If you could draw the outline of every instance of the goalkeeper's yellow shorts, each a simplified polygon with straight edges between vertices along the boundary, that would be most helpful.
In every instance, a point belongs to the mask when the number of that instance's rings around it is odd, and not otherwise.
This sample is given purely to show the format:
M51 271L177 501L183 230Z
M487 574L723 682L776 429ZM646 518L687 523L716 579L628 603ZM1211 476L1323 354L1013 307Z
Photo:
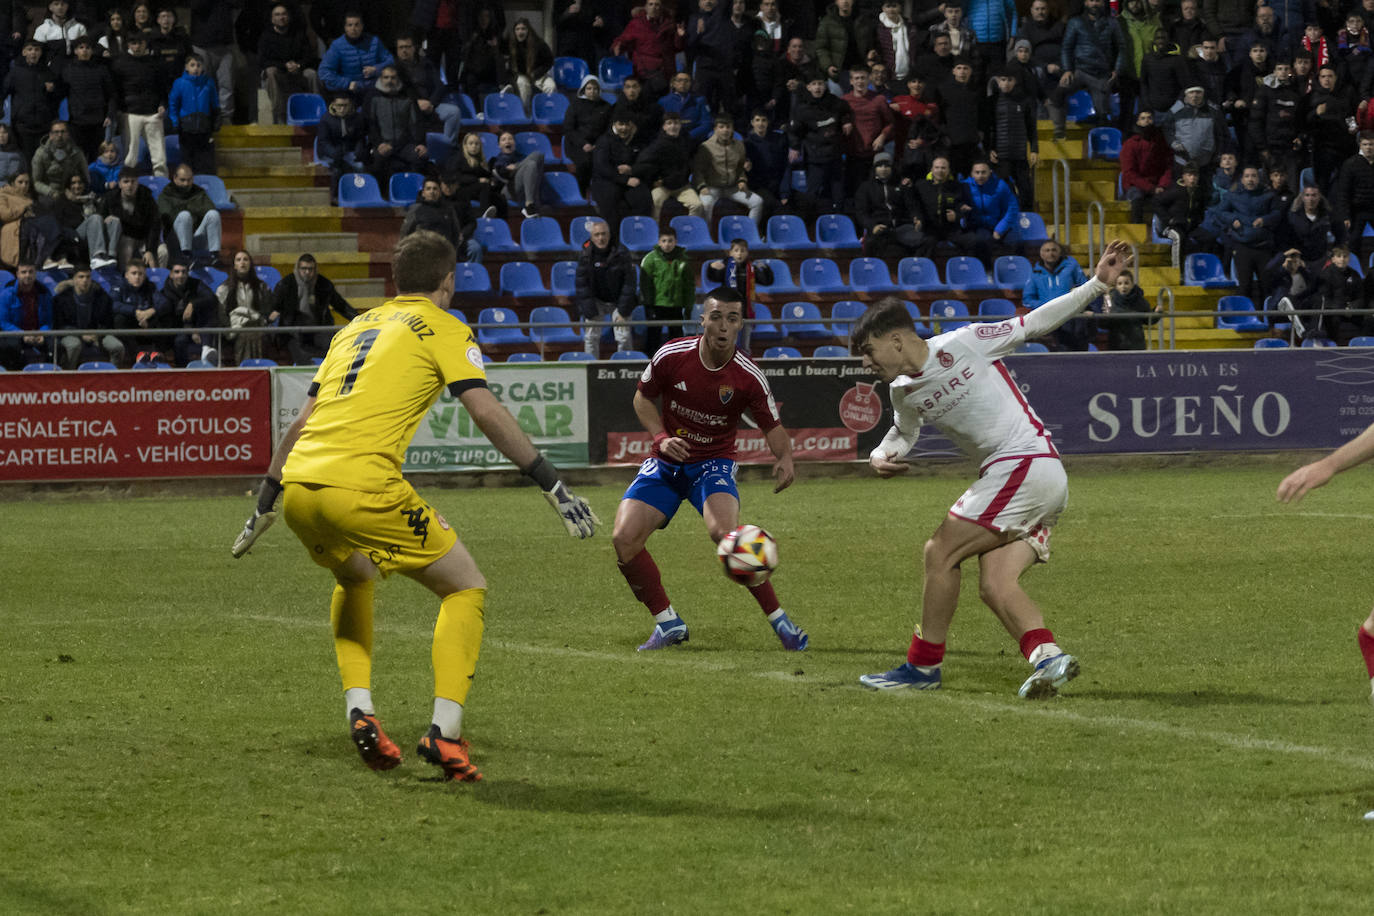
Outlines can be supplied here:
M401 480L378 494L322 485L286 482L284 489L283 512L286 522L306 548L315 564L334 570L356 550L369 558L384 575L421 569L444 557L458 540L449 523L417 494L410 484Z

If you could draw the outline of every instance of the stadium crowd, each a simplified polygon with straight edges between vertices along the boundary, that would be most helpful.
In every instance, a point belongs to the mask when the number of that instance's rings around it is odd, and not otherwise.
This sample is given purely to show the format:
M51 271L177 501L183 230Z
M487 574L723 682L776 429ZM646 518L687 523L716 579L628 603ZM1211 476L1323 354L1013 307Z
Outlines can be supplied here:
M556 0L548 43L531 22L492 0L421 0L404 10L358 9L354 3L187 0L185 28L177 8L53 0L45 6L8 3L0 43L6 118L0 136L0 263L48 272L88 263L113 299L125 296L131 260L161 272L182 264L218 289L231 283L236 255L222 251L214 179L218 127L252 119L259 84L267 91L273 122L284 122L292 95L318 96L316 155L334 174L369 172L382 184L402 171L429 177L403 228L438 230L469 260L481 260L477 217L539 216L546 155L520 148L512 131L494 135L479 114L493 97L525 117L556 96L554 128L581 193L593 201L616 251L623 217L746 214L761 231L771 216L845 214L859 228L864 254L885 258L973 253L989 268L998 255L1021 252L1017 216L1034 211L1038 116L1048 114L1058 139L1085 90L1096 113L1087 121L1128 133L1120 151L1122 196L1184 253L1219 252L1255 302L1293 285L1284 255L1297 248L1312 280L1286 299L1364 305L1365 287L1332 269L1335 245L1363 265L1363 230L1374 221L1374 131L1371 24L1374 0L1203 0L945 0L620 0L610 3ZM41 330L45 307L15 281L0 302L5 330ZM172 313L154 310L151 327L181 328ZM1342 337L1365 331L1363 319L1339 322ZM169 137L182 164L169 169ZM1330 323L1317 321L1311 334L1331 334ZM0 355L11 366L17 358L8 343ZM263 318L281 309L248 308Z

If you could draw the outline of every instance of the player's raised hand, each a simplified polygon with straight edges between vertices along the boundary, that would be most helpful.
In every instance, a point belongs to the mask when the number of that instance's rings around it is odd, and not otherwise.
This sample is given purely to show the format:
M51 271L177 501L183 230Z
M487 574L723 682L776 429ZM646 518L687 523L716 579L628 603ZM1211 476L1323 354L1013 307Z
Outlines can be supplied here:
M1283 479L1278 487L1276 495L1278 501L1285 503L1298 501L1309 491L1327 483L1333 475L1333 470L1323 461L1317 461L1299 468Z
M563 482L559 481L552 489L544 492L545 498L560 516L569 534L580 539L593 536L600 521L586 500L572 493Z
M778 493L790 486L795 480L794 462L791 454L787 454L777 460L773 465L772 474L776 482L774 493Z
M870 456L870 465L875 471L879 477L886 478L905 473L909 470L910 465L899 460L902 457L895 452L875 453Z
M1121 274L1133 266L1133 258L1129 244L1120 240L1114 240L1106 246L1095 270L1095 277L1108 285L1112 285Z

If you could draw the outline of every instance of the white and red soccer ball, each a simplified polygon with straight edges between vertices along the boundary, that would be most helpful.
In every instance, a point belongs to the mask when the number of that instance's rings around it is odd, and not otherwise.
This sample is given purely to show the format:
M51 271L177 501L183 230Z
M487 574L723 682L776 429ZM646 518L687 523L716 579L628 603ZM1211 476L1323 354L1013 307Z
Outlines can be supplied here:
M717 551L726 576L737 583L747 586L761 585L768 580L778 565L778 550L776 541L767 531L755 525L746 524L738 527L719 542Z

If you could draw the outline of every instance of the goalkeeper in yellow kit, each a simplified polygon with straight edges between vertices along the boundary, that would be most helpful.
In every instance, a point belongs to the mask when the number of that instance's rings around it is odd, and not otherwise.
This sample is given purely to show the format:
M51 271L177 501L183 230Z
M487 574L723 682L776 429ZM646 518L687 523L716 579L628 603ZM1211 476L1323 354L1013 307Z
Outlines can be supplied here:
M432 644L435 693L433 723L417 747L420 757L442 768L447 779L480 780L461 735L462 709L473 678L482 635L485 579L445 519L421 498L401 475L404 452L420 422L446 385L491 442L540 486L573 537L591 537L599 521L586 502L572 493L487 387L481 354L470 329L446 310L453 293L455 250L441 235L421 230L401 240L393 253L393 275L399 296L360 315L336 335L311 384L305 405L277 448L258 495L258 506L231 549L240 558L275 518L275 497L284 492L283 516L316 563L331 571L337 581L331 604L331 621L352 738L364 762L374 770L387 770L401 763L401 752L379 725L370 693L374 578L398 571L427 587L442 599Z

